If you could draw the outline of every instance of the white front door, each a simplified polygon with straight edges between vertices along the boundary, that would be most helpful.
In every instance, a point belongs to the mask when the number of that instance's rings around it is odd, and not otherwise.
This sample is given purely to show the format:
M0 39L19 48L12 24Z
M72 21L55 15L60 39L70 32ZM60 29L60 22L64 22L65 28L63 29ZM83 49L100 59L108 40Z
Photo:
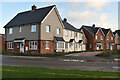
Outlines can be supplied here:
M20 43L20 52L24 53L24 44L22 43Z
M110 49L111 51L113 48L111 44Z

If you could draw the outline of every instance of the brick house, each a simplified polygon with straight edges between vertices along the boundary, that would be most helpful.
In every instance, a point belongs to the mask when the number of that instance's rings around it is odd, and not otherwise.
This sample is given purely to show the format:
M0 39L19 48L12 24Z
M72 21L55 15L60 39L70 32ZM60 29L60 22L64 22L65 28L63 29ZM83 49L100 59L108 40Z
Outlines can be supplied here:
M33 5L31 10L19 13L9 22L4 26L5 30L5 46L7 51L19 52L23 52L23 53L27 52L36 53L48 53L59 52L63 52L64 50L65 43L63 37L63 29L64 27L62 21L60 17L57 9L55 5L45 7L37 9L35 8L38 8L34 5Z
M0 51L4 51L5 49L5 34L0 34Z
M116 30L115 32L112 33L115 35L115 49L120 50L120 30Z
M81 31L82 29L85 34L87 38L87 42L86 49L89 50L107 50L105 49L109 50L113 50L114 40L114 36L111 30L112 29L106 29L98 27L95 27L95 24L91 25L93 26L87 26L83 25L81 28Z
M66 18L65 17L63 21L62 21L64 26L63 33L63 37L65 41L65 52L79 51L83 51L86 50L86 45L84 43L83 39L84 35L80 30L76 28L72 25L69 23L68 22Z

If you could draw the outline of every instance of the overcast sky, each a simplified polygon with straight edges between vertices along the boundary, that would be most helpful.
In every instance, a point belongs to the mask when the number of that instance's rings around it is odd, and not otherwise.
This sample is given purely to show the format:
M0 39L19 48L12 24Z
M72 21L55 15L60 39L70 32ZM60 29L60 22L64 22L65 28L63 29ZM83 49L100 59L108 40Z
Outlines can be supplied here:
M2 15L1 14L2 18L0 21L1 22L3 22L0 25L0 33L4 33L4 31L3 26L9 22L16 14L17 16L17 13L26 11L31 10L31 6L34 5L38 6L36 7L38 8L45 7L51 5L56 5L57 8L59 12L62 19L65 18L67 18L69 23L70 23L77 28L79 28L83 25L90 25L95 24L97 27L110 28L114 31L114 30L118 29L118 2L5 2L0 4L1 10L0 8Z

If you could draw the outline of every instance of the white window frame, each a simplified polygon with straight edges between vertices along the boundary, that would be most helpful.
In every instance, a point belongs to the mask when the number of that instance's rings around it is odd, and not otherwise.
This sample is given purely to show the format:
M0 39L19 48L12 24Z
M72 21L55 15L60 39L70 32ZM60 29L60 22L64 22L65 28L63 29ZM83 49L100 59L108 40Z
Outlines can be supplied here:
M46 41L45 44L45 49L49 49L50 45L49 41Z
M36 42L38 41L29 41L29 49L32 50L37 50L38 43ZM34 45L33 46L33 44L34 44ZM30 46L31 46L31 47L30 48Z
M101 49L103 49L103 44L101 44Z
M57 42L57 49L64 49L65 47L65 42L59 42L61 41Z
M12 34L13 32L13 28L9 28L9 34Z
M107 49L109 49L109 44L107 44Z
M57 34L60 34L60 28L57 28Z
M100 36L100 39L103 40L103 36Z
M96 37L96 41L98 39L97 35Z
M14 47L14 43L12 42L8 42L8 49L13 49Z
M68 35L68 30L65 30L65 35Z
M92 44L90 44L90 48L92 48Z
M113 40L113 37L111 37L111 40Z
M19 30L19 32L22 32L22 27L20 25Z
M19 48L19 43L17 43L17 48Z
M109 40L109 36L107 36L107 40Z
M65 49L68 49L68 43L65 43Z
M48 25L46 25L46 32L50 32L50 26Z
M36 24L32 24L31 27L31 32L36 32L36 28L37 28Z
M72 36L72 30L71 32L71 38Z

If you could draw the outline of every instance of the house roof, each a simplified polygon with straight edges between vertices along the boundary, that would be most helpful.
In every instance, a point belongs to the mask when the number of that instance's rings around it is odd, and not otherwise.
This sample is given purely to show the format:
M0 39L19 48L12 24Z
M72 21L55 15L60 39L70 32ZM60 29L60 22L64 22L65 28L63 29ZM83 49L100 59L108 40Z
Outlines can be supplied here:
M69 42L73 42L74 40L75 39L70 39Z
M65 28L66 29L71 30L76 32L80 32L80 30L74 27L74 26L67 22L63 21L62 21Z
M26 38L16 38L13 40L24 40Z
M55 5L51 5L53 6L49 6L41 8L35 10L31 10L19 13L9 22L3 27L6 28L13 26L21 25L35 23L41 23L43 20Z
M87 26L83 25L82 27L86 28L91 34L95 35L99 29L101 27L94 27L94 28L91 26Z
M56 37L54 38L58 41L66 41L62 38L64 37Z
M106 36L110 30L111 29L107 29L101 28L103 32L105 35Z
M114 36L117 32L120 37L120 30L115 30L117 31L113 32Z

